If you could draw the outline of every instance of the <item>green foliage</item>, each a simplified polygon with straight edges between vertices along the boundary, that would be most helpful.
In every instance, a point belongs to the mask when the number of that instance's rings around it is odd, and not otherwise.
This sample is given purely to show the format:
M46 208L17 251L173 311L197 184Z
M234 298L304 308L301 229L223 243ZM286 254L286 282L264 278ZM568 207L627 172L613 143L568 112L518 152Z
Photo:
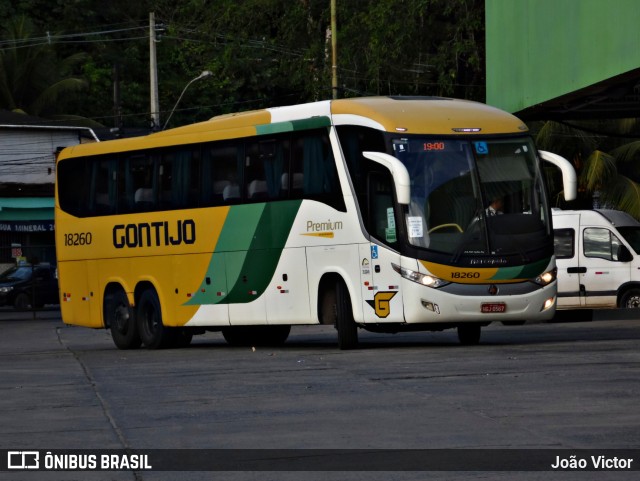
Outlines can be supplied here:
M555 205L568 208L591 208L596 200L601 207L623 210L640 220L640 141L628 141L630 136L637 135L638 123L631 119L605 120L566 123L549 121L533 127L537 130L536 143L539 148L555 152L570 160L578 172L579 190L579 199L565 206L560 200L561 183L557 177L557 172L547 172L548 183Z
M598 192L600 204L625 211L640 220L640 168L638 167L640 158L640 142L635 141L621 146L607 154L599 150L595 151L588 157L581 175L581 181L589 192Z
M185 93L171 120L173 126L200 120L220 113L311 101L331 98L331 45L327 35L330 24L330 0L142 0L135 2L120 0L19 0L8 2L0 0L0 18L11 19L26 14L33 22L32 38L54 36L54 43L42 46L52 58L70 59L83 54L84 62L66 66L57 61L50 71L56 73L55 81L67 78L82 79L88 87L81 95L47 95L48 104L35 102L36 91L46 88L41 85L21 94L20 109L36 108L42 113L68 113L91 118L105 125L143 127L149 123L149 12L155 12L156 21L167 26L156 45L161 112L161 118L167 118L186 84L205 70L213 71L213 77L194 83ZM480 100L484 99L484 0L337 0L338 77L340 96L369 94L414 95L447 95ZM8 108L7 89L0 81L0 106ZM36 53L40 46L33 46L14 59L19 62ZM116 69L121 102L116 107L113 93ZM11 38L5 30L0 40ZM69 84L59 84L58 89L69 88Z
M28 18L21 16L13 19L4 25L5 38L10 40L0 52L0 106L9 110L22 112L38 116L44 116L54 113L64 106L65 97L86 89L87 83L82 79L70 76L75 68L84 58L84 53L78 53L59 60L50 45L45 42L26 47L32 36L32 24Z
M594 191L602 189L617 176L617 171L614 157L599 150L595 150L587 159L584 167L581 173L580 179L588 191Z

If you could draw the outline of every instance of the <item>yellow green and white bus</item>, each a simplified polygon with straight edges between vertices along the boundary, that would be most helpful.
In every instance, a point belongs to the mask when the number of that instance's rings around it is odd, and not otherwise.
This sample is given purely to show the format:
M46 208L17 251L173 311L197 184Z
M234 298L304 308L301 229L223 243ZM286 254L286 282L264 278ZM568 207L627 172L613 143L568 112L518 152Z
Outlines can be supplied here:
M55 212L57 254L62 316L65 323L109 330L118 349L155 348L188 344L194 334L220 330L228 343L247 345L284 343L293 325L334 325L340 349L358 346L358 329L388 333L456 328L461 343L478 344L482 327L496 321L516 323L551 319L556 307L556 274L551 219L541 162L542 157L563 169L566 198L575 195L575 173L566 159L537 151L525 125L512 115L480 103L443 98L375 97L326 101L219 116L207 121L141 137L67 147L58 155ZM502 204L497 212L488 207L498 197Z

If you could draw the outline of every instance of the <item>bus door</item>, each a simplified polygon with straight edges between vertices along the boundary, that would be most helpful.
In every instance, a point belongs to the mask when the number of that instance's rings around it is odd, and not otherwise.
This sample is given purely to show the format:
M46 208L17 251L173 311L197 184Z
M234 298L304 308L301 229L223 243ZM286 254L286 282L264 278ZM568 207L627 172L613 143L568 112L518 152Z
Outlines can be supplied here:
M365 322L403 322L404 316L399 276L393 269L392 264L400 265L400 255L395 248L398 244L396 224L397 214L395 210L394 203L391 177L388 172L370 172L368 182L368 195L369 205L368 228L371 238L369 246L369 252L361 252L361 274L363 281L363 299L367 305L363 306L365 314Z
M364 317L364 322L373 323L404 322L404 316L402 304L402 295L399 291L400 287L398 275L392 268L392 264L400 265L400 255L381 245L373 242L368 245L362 245L360 249L361 274Z

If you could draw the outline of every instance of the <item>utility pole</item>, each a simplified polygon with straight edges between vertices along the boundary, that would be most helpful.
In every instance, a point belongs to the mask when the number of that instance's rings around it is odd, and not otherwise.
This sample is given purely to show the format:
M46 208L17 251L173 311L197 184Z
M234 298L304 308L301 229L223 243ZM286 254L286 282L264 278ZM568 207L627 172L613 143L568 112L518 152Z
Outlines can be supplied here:
M160 112L158 92L157 62L156 55L156 34L155 15L153 11L149 15L149 38L150 60L150 109L152 125L152 130L159 130L161 126L160 121Z
M121 101L120 90L119 63L115 62L112 68L113 86L113 98L114 120L114 124L113 128L116 133L119 133L119 128L121 127L122 121Z
M337 31L336 4L336 0L331 0L331 26L332 64L332 89L333 99L338 99L338 89L337 66Z

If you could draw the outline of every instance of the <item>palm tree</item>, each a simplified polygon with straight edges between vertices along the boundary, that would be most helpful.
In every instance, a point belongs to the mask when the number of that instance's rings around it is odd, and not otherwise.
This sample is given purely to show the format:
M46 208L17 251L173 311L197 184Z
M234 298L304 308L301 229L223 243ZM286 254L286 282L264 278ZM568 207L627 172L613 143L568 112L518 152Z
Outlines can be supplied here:
M67 75L86 57L81 53L58 60L52 47L45 39L38 40L32 36L33 31L32 24L26 16L7 20L4 26L2 35L6 40L0 42L0 108L36 116L49 117L59 113L60 106L64 105L63 99L65 95L73 94L86 88L87 81Z
M583 122L570 124L550 121L546 122L540 127L535 141L540 149L552 151L564 156L572 162L579 176L579 191L583 202L573 207L584 208L594 205L621 210L640 220L640 140L621 144L619 139L623 135L631 135L640 126L636 119L611 119L594 123ZM555 191L552 180L551 192ZM601 133L604 128L609 134Z
M531 127L535 134L535 140L538 148L556 153L563 156L571 162L578 173L582 171L584 161L597 147L600 141L597 137L567 123L552 121L546 121L541 123L533 123ZM568 203L564 202L561 175L555 167L548 166L545 170L547 174L547 179L554 206L559 207L580 209L591 207L591 195L581 183L578 187L578 200Z
M587 159L580 177L582 182L588 191L599 194L599 202L601 206L625 211L640 221L640 167L640 141L634 141L613 149L608 153L596 149Z

